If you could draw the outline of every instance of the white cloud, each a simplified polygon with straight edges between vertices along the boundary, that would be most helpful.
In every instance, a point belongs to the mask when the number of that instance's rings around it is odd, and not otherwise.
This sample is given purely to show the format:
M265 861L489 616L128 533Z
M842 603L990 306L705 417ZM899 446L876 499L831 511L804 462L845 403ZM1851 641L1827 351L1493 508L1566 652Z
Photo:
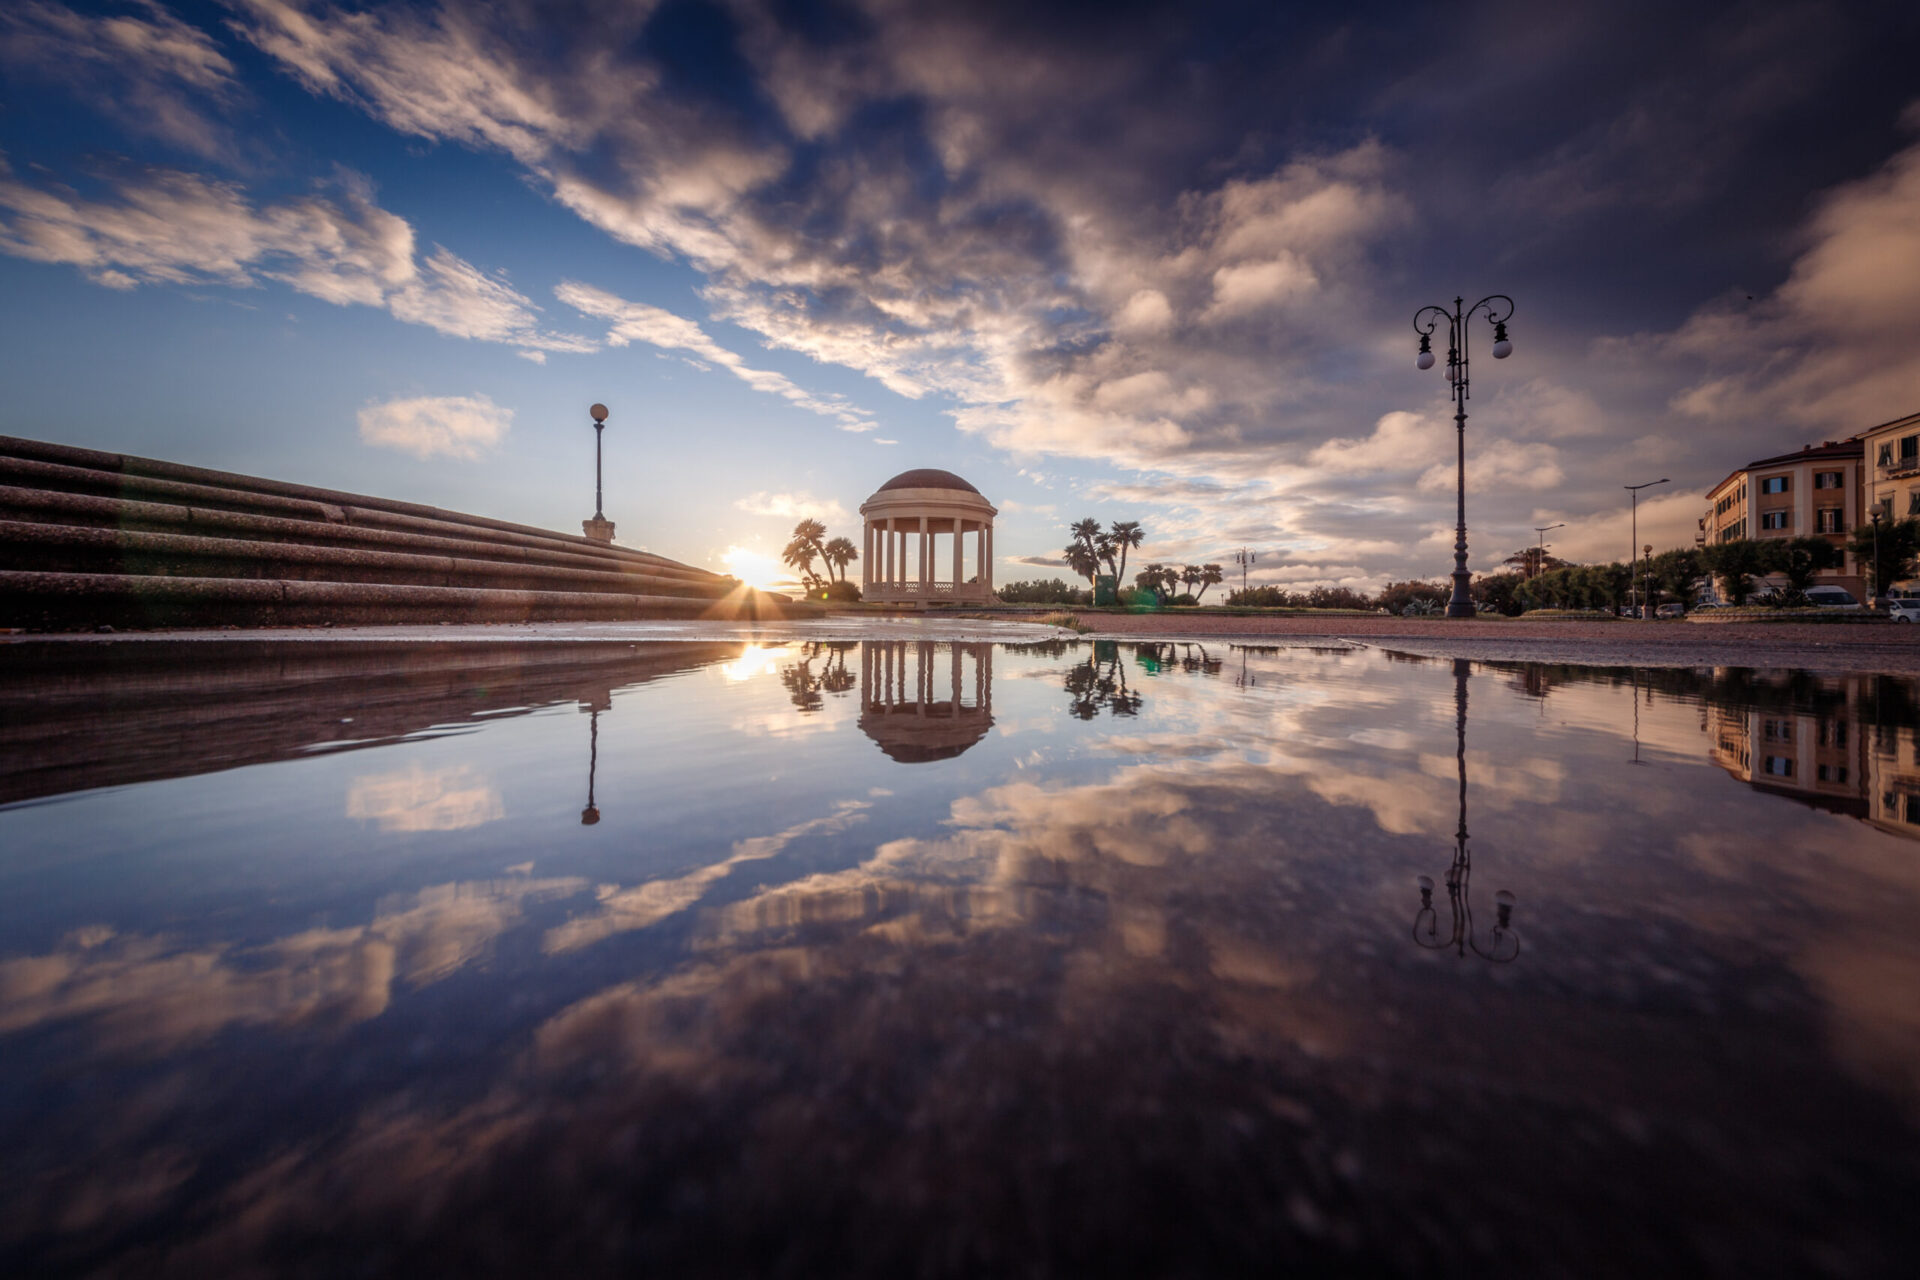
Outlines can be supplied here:
M416 764L408 769L358 777L350 783L346 800L346 816L376 822L382 831L402 832L464 830L504 818L504 804L497 788L471 766L464 765L428 770Z
M228 108L240 97L233 66L207 34L183 22L151 0L135 0L130 12L90 15L35 0L16 0L0 10L0 60L19 81L57 82L137 135L155 138L208 157L231 149L230 131L206 110Z
M686 351L713 365L719 365L756 390L781 397L799 407L834 420L844 431L867 432L877 425L841 397L817 395L800 387L782 374L749 368L741 357L712 340L697 323L648 304L628 301L598 288L567 280L555 288L556 298L583 313L612 321L606 340L608 346L619 347L638 341L659 347Z
M343 179L335 200L312 195L256 208L240 185L180 171L158 170L117 183L111 199L90 200L68 189L41 189L19 181L0 165L0 251L39 262L70 264L106 288L129 289L145 284L253 286L270 279L332 304L383 307L403 322L423 325L449 336L510 344L532 351L591 351L598 345L589 339L540 329L537 307L521 294L440 246L419 262L412 225L375 204L366 182Z
M735 501L735 507L750 514L796 520L809 518L819 520L830 525L847 521L849 517L844 507L835 499L819 500L806 493L779 493L760 491Z
M423 459L440 456L472 461L504 440L514 415L512 410L498 405L484 395L456 397L420 397L394 400L364 408L357 414L361 441L375 447L395 449Z

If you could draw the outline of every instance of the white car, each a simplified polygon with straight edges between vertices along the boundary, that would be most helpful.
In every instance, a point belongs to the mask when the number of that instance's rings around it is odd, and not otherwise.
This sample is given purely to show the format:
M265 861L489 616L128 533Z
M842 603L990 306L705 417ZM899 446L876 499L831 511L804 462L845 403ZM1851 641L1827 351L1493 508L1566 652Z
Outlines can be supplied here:
M1894 622L1910 623L1920 619L1920 598L1889 598L1886 603L1887 614Z
M1862 604L1850 593L1839 586L1824 585L1809 587L1805 594L1810 603L1820 608L1840 610L1857 611L1862 610Z

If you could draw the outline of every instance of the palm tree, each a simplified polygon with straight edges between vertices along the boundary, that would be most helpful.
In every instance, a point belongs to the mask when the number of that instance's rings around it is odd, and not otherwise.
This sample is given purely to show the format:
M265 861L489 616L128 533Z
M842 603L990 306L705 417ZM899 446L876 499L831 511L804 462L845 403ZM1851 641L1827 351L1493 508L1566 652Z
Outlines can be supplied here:
M1090 587L1094 586L1101 556L1100 544L1104 537L1099 522L1092 518L1084 518L1070 525L1071 542L1064 550L1065 559L1072 570L1088 580Z
M813 571L812 564L818 553L813 543L797 535L785 547L782 554L783 563L794 569L804 584L811 585L819 580L819 576Z
M1208 586L1220 584L1223 580L1223 568L1218 564L1210 563L1202 566L1199 579L1200 590L1196 597L1196 604L1202 599Z
M858 559L858 551L854 544L846 537L837 537L824 544L821 553L826 564L831 569L838 568L838 581L845 581L845 571L848 565Z
M1109 536L1119 552L1119 564L1115 574L1117 580L1124 580L1127 548L1139 548L1144 543L1144 532L1139 523L1134 521L1117 521L1112 524Z
M1179 581L1190 589L1195 586L1201 581L1202 573L1197 566L1185 565L1179 571Z

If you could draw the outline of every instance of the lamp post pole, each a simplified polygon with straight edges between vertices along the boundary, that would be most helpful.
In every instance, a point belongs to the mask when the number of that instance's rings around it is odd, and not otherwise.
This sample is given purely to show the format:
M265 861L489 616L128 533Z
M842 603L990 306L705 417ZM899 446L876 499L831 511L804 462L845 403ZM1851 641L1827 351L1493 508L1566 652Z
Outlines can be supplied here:
M1469 396L1469 359L1467 321L1484 309L1493 327L1492 355L1501 360L1511 354L1512 344L1506 333L1506 323L1514 311L1514 302L1505 295L1491 295L1462 310L1463 298L1457 296L1451 311L1442 306L1427 306L1417 312L1413 324L1421 339L1415 365L1422 370L1431 368L1435 359L1431 349L1431 336L1444 320L1448 330L1448 375L1455 407L1458 461L1457 514L1452 593L1445 612L1448 618L1470 618L1476 615L1470 596L1471 574L1467 567L1468 553L1465 516L1464 426L1468 415L1464 406Z
M1236 554L1234 558L1242 569L1243 579L1243 594L1247 588L1247 571L1249 566L1257 561L1257 552L1252 552L1243 547Z
M1535 574L1544 572L1544 533L1565 526L1565 521L1551 525L1542 527L1535 527L1539 540L1538 553L1534 573L1529 573L1528 578L1531 579Z
M583 532L588 538L598 542L612 543L616 526L604 517L602 474L602 435L605 421L609 415L609 410L604 404L596 403L589 408L596 434L595 457L595 513L591 519L583 522Z
M1631 510L1632 517L1630 555L1630 580L1639 578L1639 574L1632 572L1638 563L1640 548L1637 538L1637 495L1639 490L1670 482L1668 477L1658 480L1637 485L1622 486L1629 491L1632 499ZM1644 592L1635 602L1641 606L1642 621L1651 620L1651 613L1645 608Z

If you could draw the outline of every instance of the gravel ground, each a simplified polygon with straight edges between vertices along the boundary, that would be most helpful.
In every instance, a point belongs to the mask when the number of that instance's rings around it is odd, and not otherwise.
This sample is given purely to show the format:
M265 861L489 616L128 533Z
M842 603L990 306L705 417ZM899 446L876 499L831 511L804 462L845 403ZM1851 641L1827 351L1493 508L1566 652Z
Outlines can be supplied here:
M1338 638L1412 653L1509 661L1670 667L1733 666L1920 675L1920 627L1891 624L1700 624L1681 621L1619 622L1411 619L1376 617L1085 614L1079 619L1093 634L1153 639L1283 643L1310 638Z

